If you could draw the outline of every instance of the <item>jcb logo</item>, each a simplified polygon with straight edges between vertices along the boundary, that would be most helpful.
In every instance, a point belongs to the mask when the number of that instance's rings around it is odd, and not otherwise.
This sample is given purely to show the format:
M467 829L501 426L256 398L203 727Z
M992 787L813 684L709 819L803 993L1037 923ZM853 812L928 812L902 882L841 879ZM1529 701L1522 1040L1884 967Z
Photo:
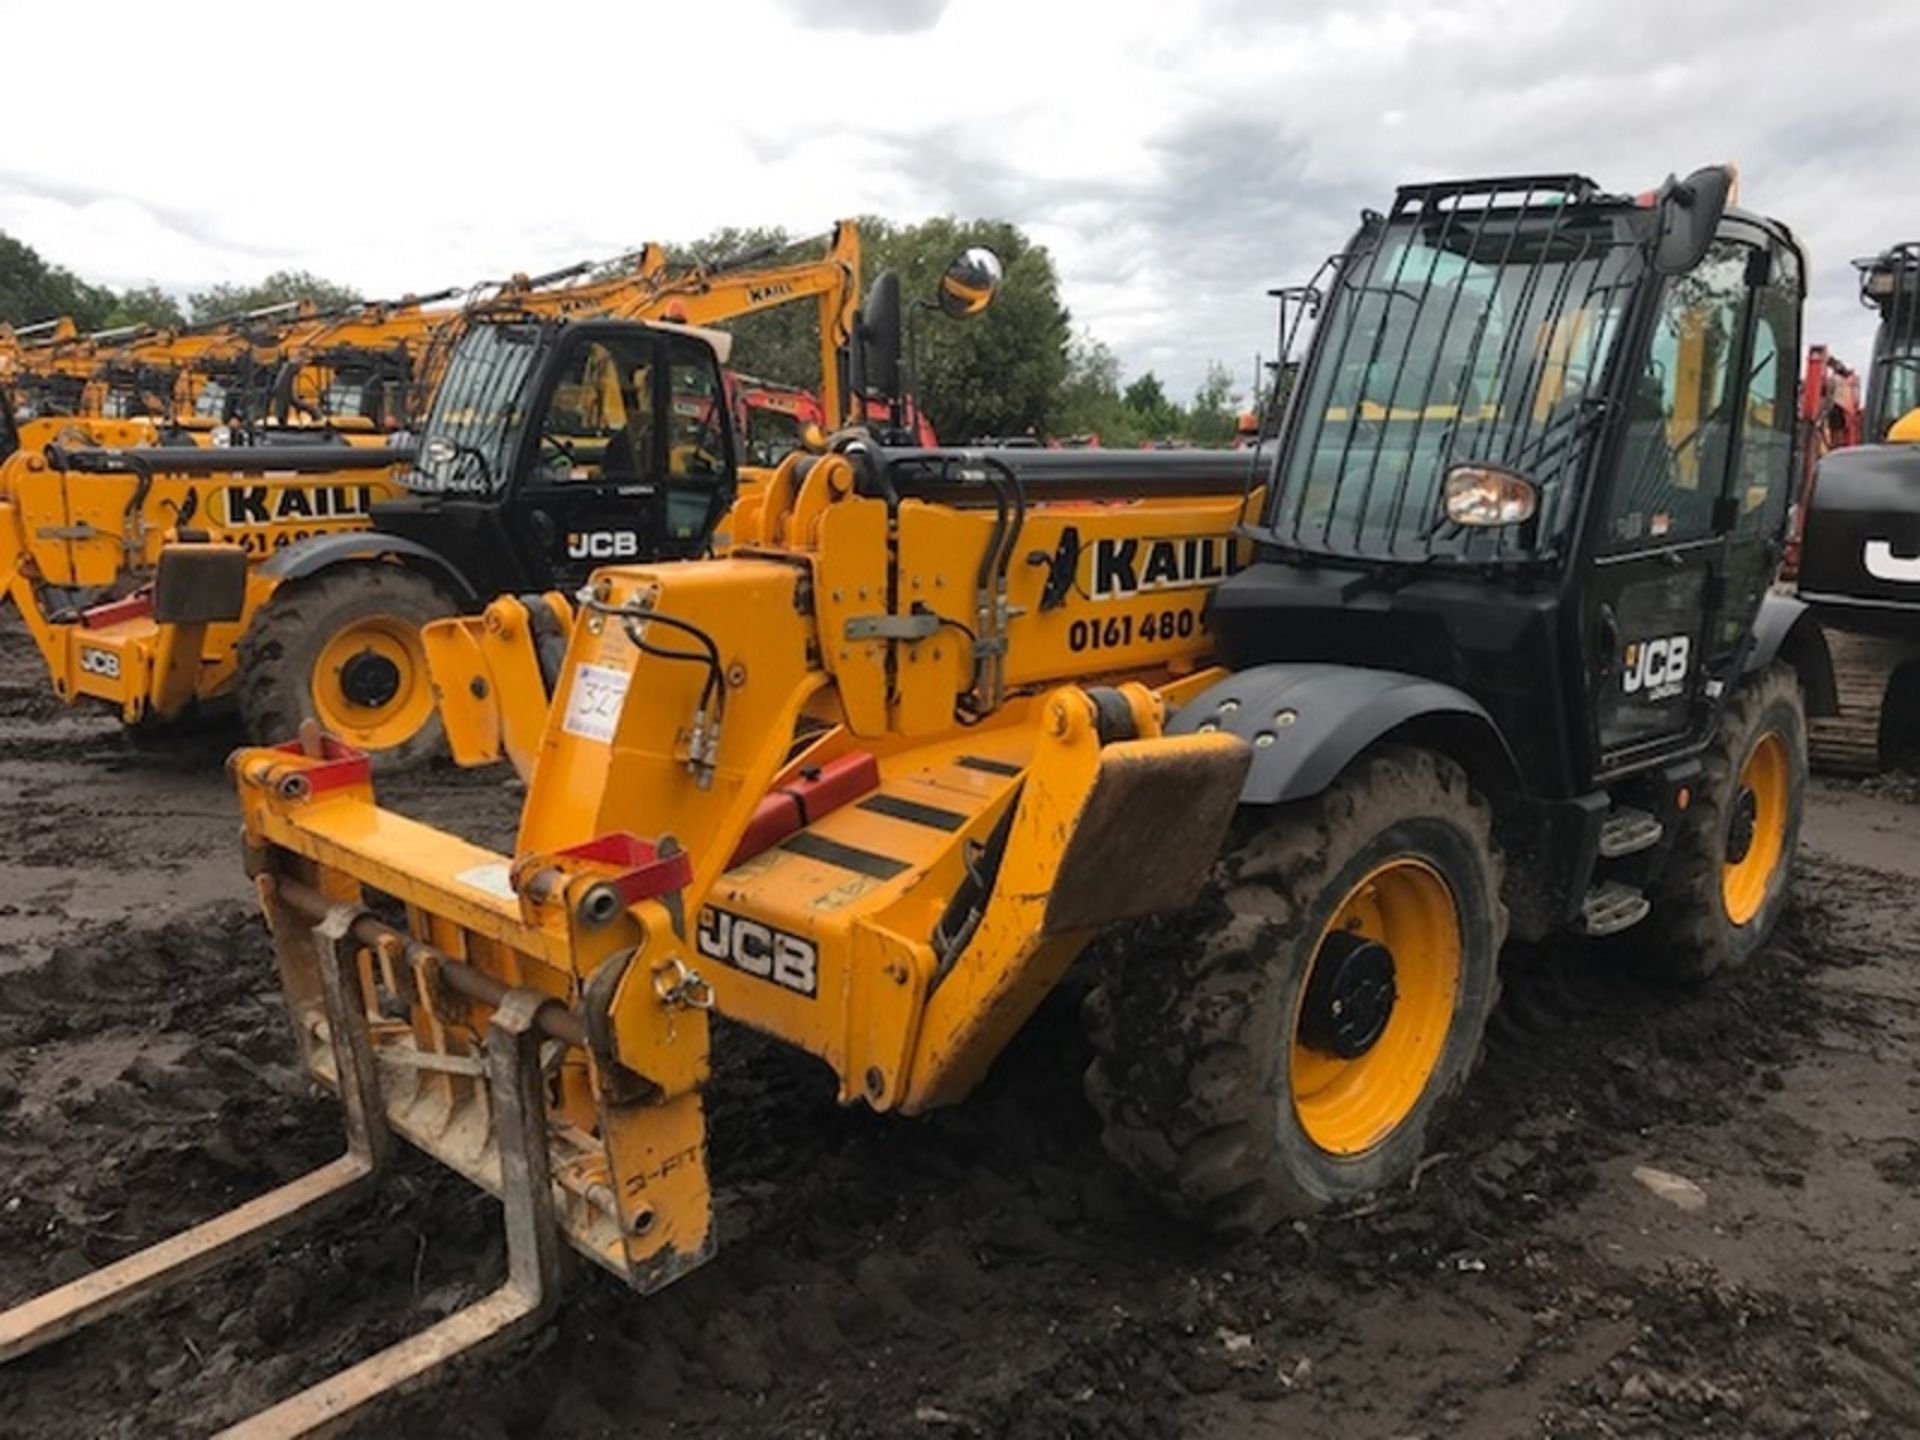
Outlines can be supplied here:
M817 988L817 948L812 940L776 930L766 924L708 906L700 912L695 943L700 954L808 997L814 996Z
M1920 555L1909 556L1896 554L1888 540L1868 540L1864 548L1864 566L1871 577L1887 582L1901 584L1920 584Z
M616 532L599 531L570 533L567 537L567 554L571 559L601 560L635 558L639 554L638 536L632 532Z
M1622 681L1624 692L1630 695L1643 693L1648 701L1667 700L1682 693L1690 662L1690 637L1683 634L1631 644L1627 647Z
M78 665L81 671L111 679L118 679L121 672L120 658L117 653L109 650L81 647L78 654Z

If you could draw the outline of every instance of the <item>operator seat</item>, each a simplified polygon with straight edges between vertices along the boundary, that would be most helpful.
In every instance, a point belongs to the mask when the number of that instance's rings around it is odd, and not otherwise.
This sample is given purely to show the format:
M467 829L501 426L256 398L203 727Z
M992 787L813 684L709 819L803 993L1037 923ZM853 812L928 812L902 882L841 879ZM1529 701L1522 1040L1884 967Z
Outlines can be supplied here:
M601 463L602 478L609 480L649 480L657 478L653 473L652 458L652 428L650 411L629 406L627 421L608 439Z

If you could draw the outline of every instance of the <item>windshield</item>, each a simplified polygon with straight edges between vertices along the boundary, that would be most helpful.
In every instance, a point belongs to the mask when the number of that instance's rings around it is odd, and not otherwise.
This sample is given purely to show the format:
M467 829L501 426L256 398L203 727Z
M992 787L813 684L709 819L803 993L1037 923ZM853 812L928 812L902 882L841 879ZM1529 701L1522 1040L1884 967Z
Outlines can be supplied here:
M193 414L199 417L219 419L225 415L229 388L218 379L207 379L193 400Z
M1909 334L1894 339L1878 358L1879 374L1874 377L1875 404L1870 429L1871 439L1884 440L1892 426L1906 415L1920 406L1920 335Z
M1449 468L1465 462L1493 463L1528 475L1540 489L1540 553L1571 517L1574 487L1599 411L1604 375L1642 266L1624 207L1535 200L1476 210L1438 207L1430 193L1404 194L1392 217L1368 225L1340 269L1302 380L1303 389L1281 460L1271 511L1275 539L1308 552L1385 559L1498 558L1502 531L1467 532L1444 520L1440 483Z
M769 467L775 466L802 443L802 421L798 415L759 404L749 398L745 406L746 451L749 463Z
M425 491L487 492L505 483L512 445L522 418L528 378L540 349L540 327L521 323L480 323L464 333L435 392L423 432L416 466L406 477L408 488Z

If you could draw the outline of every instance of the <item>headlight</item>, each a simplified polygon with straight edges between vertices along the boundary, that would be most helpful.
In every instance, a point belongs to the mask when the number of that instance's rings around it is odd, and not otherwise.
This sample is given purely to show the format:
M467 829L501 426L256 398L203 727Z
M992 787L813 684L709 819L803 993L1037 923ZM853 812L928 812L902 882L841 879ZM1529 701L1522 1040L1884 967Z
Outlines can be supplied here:
M1537 510L1538 492L1533 482L1525 476L1490 465L1464 464L1452 467L1444 478L1446 515L1454 524L1471 527L1498 527L1522 523L1533 518Z

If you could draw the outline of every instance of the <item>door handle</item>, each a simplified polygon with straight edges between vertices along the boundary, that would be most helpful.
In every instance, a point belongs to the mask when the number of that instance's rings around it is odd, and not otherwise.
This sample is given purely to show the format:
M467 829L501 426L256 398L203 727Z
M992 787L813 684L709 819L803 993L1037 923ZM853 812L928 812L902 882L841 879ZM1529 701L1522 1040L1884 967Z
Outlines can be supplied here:
M1597 654L1602 663L1602 674L1610 673L1619 657L1621 633L1616 615L1611 605L1602 603L1596 613L1595 642Z

